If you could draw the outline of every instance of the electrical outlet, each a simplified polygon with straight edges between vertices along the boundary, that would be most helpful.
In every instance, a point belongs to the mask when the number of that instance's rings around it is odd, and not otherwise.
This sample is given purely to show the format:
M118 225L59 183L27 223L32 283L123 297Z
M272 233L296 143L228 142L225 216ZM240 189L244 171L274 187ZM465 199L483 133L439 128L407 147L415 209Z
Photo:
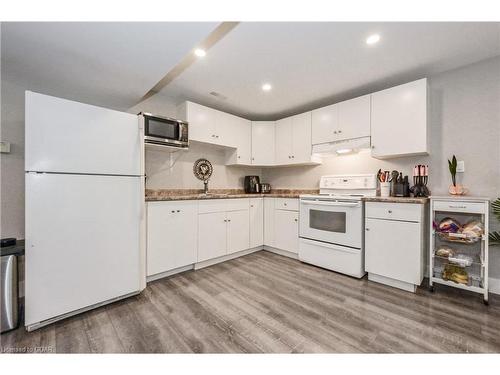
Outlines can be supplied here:
M0 153L10 153L10 142L2 141L0 143Z
M461 173L465 172L465 165L464 161L457 161L457 173Z

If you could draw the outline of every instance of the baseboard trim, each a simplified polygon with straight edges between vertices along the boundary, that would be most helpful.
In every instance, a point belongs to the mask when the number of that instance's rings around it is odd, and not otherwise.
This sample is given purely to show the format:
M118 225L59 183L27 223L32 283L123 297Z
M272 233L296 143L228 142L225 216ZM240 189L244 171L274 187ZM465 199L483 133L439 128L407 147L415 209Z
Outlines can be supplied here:
M488 280L488 292L493 294L500 295L500 279L498 278L491 278L491 276Z
M270 246L264 245L264 250L269 252L284 256L298 260L298 254L284 250L276 248Z
M186 266L181 267L168 271L148 276L146 279L147 283L160 279L174 275L183 272L194 269L194 264L191 264Z
M413 293L415 293L417 288L417 285L386 277L372 273L368 273L368 280L386 285Z
M259 246L245 250L237 252L220 257L213 259L208 260L194 264L194 269L196 270L204 268L213 265L233 259L246 255L259 251L260 251L264 248L262 246Z

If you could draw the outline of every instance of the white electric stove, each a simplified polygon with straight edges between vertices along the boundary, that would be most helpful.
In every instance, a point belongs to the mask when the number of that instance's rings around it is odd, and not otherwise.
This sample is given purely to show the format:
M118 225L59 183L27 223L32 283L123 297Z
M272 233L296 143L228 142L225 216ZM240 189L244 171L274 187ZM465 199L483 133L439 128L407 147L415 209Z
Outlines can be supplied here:
M363 220L363 206L362 197L376 196L376 176L372 174L359 174L355 175L332 175L322 176L320 182L320 193L316 195L300 195L299 259L304 262L359 278L363 277L365 273L364 267Z

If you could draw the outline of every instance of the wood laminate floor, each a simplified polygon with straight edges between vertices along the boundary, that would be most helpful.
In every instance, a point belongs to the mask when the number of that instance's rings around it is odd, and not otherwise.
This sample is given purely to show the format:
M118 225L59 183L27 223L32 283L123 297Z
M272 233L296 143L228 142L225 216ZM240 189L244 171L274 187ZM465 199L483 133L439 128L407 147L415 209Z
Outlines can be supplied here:
M489 307L482 304L482 296L449 288L437 286L433 294L422 288L413 294L362 279L355 279L264 251L262 251L196 271L190 271L150 283L142 294L65 320L30 333L21 328L0 336L2 352L11 352L13 348L40 348L45 351L87 353L122 352L193 353L309 353L326 352L330 353L429 352L500 352L500 297L492 295Z

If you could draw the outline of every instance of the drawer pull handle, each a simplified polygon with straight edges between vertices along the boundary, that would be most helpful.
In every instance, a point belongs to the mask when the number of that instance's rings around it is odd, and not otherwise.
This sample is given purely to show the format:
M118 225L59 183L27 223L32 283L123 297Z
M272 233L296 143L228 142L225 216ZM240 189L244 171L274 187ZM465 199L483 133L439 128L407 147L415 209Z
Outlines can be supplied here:
M179 210L175 211L179 213L181 211Z
M293 220L296 222L298 222L298 219L296 218Z
M392 210L388 210L388 213L392 213Z
M171 213L175 213L175 210L172 210Z
M366 231L370 231L370 229L368 228L365 229Z

